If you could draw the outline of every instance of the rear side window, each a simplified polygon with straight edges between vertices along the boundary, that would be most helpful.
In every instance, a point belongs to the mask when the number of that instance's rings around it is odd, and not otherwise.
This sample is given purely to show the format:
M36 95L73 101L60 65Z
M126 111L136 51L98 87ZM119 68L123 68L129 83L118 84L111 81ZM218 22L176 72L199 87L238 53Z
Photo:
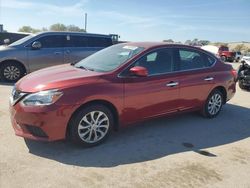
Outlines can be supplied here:
M204 53L189 49L179 49L179 55L180 65L179 69L182 70L188 70L204 68L209 67L213 65L215 61L215 59Z
M71 36L70 36L68 41L67 39L67 45L65 46L70 47L88 47L88 38L85 36L73 36L75 35Z
M111 38L95 37L88 37L88 46L91 47L107 47L112 45L112 41Z
M41 42L42 46L42 48L60 48L64 47L64 44L66 40L66 36L60 35L52 35L50 36L44 36L36 40L37 41Z

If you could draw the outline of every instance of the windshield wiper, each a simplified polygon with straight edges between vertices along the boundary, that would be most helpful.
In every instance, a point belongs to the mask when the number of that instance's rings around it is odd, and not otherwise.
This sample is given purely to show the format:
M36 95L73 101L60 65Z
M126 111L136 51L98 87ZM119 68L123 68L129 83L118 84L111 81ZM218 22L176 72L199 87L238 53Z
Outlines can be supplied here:
M85 70L90 71L94 71L94 69L83 67L85 66L76 66L76 68L84 69Z
M77 63L79 62L77 61L70 63L71 66L72 64L72 66L76 64Z

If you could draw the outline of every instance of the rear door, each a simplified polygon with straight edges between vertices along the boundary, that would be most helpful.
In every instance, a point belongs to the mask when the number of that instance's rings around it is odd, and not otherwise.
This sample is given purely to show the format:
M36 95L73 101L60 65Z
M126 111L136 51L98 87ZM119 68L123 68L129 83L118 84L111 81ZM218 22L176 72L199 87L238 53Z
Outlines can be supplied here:
M179 83L178 77L174 74L175 66L174 50L169 48L164 49L160 49L150 53L141 58L133 65L130 68L134 66L142 66L148 69L149 75L146 77L137 77L129 76L124 79L124 88L125 92L124 103L125 108L124 113L124 117L128 123L133 122L139 119L143 119L155 116L173 112L177 111L179 106L179 87L178 83Z
M178 72L180 91L180 110L187 110L193 108L197 108L201 106L204 102L208 96L211 89L214 83L215 72L210 67L215 63L216 59L200 51L192 49L186 48L179 48L179 74Z
M28 61L30 70L33 71L43 68L51 66L63 64L64 62L64 44L66 39L66 35L49 35L47 36L43 36L35 40L40 42L42 46L40 49L32 49L31 45L34 41L30 44L28 46Z

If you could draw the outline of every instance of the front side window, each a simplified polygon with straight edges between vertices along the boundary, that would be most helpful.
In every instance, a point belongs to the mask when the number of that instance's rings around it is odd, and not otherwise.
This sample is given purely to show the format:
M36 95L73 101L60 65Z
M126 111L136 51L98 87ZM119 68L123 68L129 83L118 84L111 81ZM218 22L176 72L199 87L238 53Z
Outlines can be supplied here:
M29 35L12 43L8 46L16 46L27 42L29 42L27 41L31 39L35 36L37 35L32 34L30 35Z
M148 54L143 57L135 63L135 66L141 66L147 68L149 76L150 75L154 75L167 73L175 71L174 70L174 61L173 50L171 49L161 49L154 52Z
M179 49L180 68L180 70L187 70L198 69L212 66L215 61L215 59L207 55L200 52L194 51L195 50L183 49Z
M52 35L50 36L44 36L36 40L37 41L38 41L42 44L42 48L60 48L64 47L64 44L66 40L66 36L60 35Z
M130 59L144 50L144 48L136 46L132 46L125 44L119 44L112 46L99 51L75 64L75 67L84 69L91 70L98 72L107 72L112 71L117 68L128 60Z

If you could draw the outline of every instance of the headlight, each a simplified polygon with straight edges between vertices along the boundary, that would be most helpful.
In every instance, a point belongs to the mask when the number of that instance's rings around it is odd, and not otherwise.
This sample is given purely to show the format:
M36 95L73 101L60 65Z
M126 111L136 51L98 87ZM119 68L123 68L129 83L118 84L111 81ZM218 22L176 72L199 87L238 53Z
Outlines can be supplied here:
M55 90L46 90L48 91L43 91L27 95L21 102L22 105L25 106L43 106L50 105L56 102L63 94L61 91Z

